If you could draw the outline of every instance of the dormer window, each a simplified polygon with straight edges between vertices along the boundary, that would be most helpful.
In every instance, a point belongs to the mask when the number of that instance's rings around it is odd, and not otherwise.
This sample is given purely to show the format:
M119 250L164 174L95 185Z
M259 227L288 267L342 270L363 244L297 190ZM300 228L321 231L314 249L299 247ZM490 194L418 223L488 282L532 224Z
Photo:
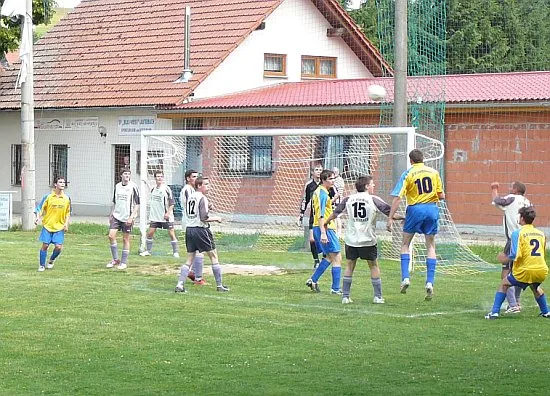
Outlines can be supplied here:
M302 56L301 76L304 78L336 78L336 58L330 57L306 56Z
M277 77L286 77L286 55L280 54L264 54L264 76Z

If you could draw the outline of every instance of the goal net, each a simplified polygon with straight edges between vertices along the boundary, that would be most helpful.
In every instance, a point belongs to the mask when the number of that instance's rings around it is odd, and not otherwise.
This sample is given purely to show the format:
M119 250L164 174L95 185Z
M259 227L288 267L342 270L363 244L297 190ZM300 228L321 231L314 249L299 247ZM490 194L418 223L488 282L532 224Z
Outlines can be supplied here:
M248 249L267 253L309 249L307 217L310 209L308 205L303 224L298 223L305 185L311 178L312 168L319 164L326 169L338 168L344 181L344 196L353 193L355 180L359 176L369 174L373 176L376 184L375 194L391 204L391 190L402 173L408 166L408 152L416 147L424 151L426 164L433 166L443 159L443 144L437 140L415 133L414 128L340 128L324 129L309 129L171 130L143 131L141 141L141 158L140 165L142 202L140 217L143 246L147 228L148 193L154 185L154 173L158 170L162 171L176 198L175 217L181 220L182 210L179 194L185 182L184 174L186 170L193 169L209 178L211 186L208 197L213 207L212 211L224 218L221 224L212 224L218 246L227 249ZM487 264L473 254L460 238L446 205L440 204L441 216L440 232L437 239L440 271L451 271L486 268ZM397 221L391 233L385 230L385 219L379 219L378 229L380 253L382 259L400 259L401 223ZM412 253L416 267L425 265L425 251L423 237L414 239ZM403 201L399 211L404 214L405 206ZM309 258L303 265L310 266Z

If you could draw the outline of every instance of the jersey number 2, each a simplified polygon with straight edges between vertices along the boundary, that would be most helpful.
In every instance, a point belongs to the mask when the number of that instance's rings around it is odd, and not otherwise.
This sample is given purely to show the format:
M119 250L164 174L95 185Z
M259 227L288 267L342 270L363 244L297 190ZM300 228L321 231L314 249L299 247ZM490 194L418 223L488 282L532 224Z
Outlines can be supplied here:
M416 179L415 182L416 185L418 190L418 194L420 195L424 193L431 193L433 189L432 182L432 181L429 177L425 177L421 179Z
M536 239L531 239L530 241L530 245L534 247L533 248L531 251L531 256L537 257L541 256L541 254L538 250L540 246L540 244L538 240Z

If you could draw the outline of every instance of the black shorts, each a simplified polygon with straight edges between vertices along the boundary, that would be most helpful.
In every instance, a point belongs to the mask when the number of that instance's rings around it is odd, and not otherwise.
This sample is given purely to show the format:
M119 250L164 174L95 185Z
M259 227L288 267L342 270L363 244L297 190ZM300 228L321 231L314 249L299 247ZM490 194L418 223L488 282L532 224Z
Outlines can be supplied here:
M133 225L127 225L125 221L121 221L115 218L111 215L109 219L109 228L111 229L115 229L123 232L124 233L131 233Z
M186 248L188 253L192 253L198 251L201 253L211 251L215 249L215 245L212 233L209 228L199 227L187 227L185 235Z
M169 230L174 228L174 223L172 222L150 222L150 223L149 227L152 228L159 229L157 228L164 229L165 229Z
M356 247L350 246L346 244L345 247L346 259L351 260L356 260L359 258L366 260L372 261L376 260L378 256L377 253L377 245L371 246L360 247Z
M504 255L505 253L508 257L509 256L511 249L511 240L509 239L508 238L505 246L504 249ZM505 270L511 270L513 261L511 260L507 260L509 261L505 264L502 264L502 269Z

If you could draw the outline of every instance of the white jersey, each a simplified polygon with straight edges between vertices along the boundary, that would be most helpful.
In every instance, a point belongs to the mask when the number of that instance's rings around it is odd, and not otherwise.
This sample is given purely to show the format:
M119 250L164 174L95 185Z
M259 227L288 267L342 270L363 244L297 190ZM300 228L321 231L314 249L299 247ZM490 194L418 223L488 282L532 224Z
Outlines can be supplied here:
M201 227L208 228L210 224L206 221L208 218L209 213L208 204L208 200L206 196L200 192L196 191L190 195L187 200L185 209L186 215L186 227Z
M130 181L124 186L121 182L117 183L114 190L113 199L114 206L112 215L116 219L123 222L126 222L130 216L135 206L140 204L139 190L137 186L134 182Z
M344 240L347 246L358 247L374 246L378 243L375 231L377 216L381 213L388 215L391 208L388 204L379 197L370 195L368 192L361 192L345 197L335 210L337 216L345 210L348 216L348 223L346 228Z
M505 234L508 239L510 239L513 232L521 227L519 224L519 208L531 206L530 201L522 195L509 194L503 197L497 197L493 200L493 204L504 211L503 224Z
M149 218L149 222L174 222L173 213L168 220L163 217L168 210L170 206L174 205L175 202L171 188L167 184L163 184L159 187L154 187L151 191L150 199Z
M191 185L187 184L182 188L182 189L180 193L180 202L182 210L182 227L185 228L186 222L186 206L188 198L195 192L195 190Z

